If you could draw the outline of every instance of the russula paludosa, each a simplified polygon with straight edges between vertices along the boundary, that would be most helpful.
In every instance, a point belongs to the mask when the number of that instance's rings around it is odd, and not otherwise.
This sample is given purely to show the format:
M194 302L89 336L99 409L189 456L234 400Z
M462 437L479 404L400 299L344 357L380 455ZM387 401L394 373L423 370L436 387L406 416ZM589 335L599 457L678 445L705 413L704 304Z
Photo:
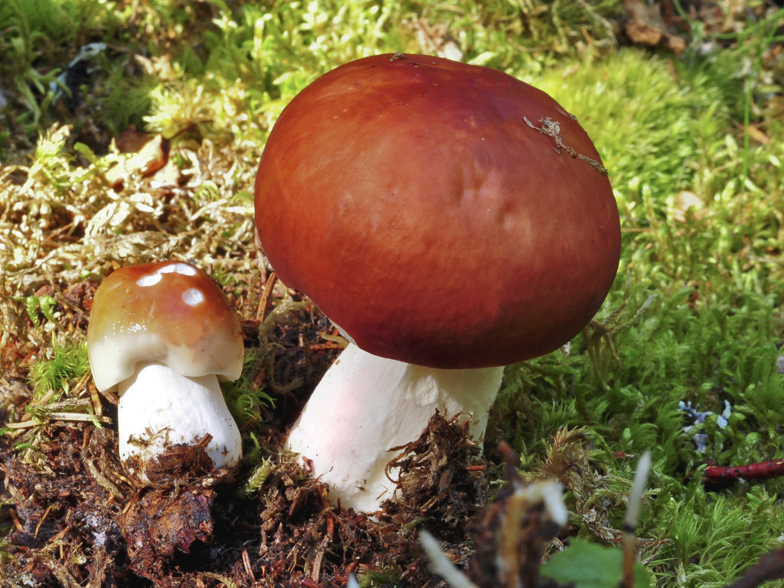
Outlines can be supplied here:
M392 494L383 469L390 457L388 449L414 440L437 408L473 414L472 434L480 439L502 378L503 366L550 352L570 341L598 311L615 278L620 254L620 222L610 183L593 143L574 118L545 93L499 71L424 55L379 55L348 63L317 79L292 100L276 121L262 156L255 185L256 223L265 254L284 284L303 291L355 343L344 351L316 390L290 433L287 446L312 462L315 475L332 486L334 495L350 506L371 511Z
M239 320L222 291L205 273L188 263L168 261L122 268L109 275L95 292L87 335L90 364L96 386L100 390L119 389L118 426L120 457L124 460L137 455L142 465L172 444L191 444L208 434L213 437L206 449L216 468L232 467L241 458L241 438L237 426L229 412L218 379L233 380L241 375L244 352L243 340Z

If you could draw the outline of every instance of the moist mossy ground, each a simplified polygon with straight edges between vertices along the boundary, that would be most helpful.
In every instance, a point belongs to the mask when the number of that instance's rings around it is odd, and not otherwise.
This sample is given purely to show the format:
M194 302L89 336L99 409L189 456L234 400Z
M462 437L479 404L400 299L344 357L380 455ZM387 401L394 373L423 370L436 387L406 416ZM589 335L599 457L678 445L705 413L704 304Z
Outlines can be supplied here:
M91 390L83 344L92 292L108 272L123 265L172 258L193 261L218 280L241 315L249 354L242 382L224 390L243 430L246 460L235 481L215 487L213 542L167 564L165 570L207 585L249 585L241 550L262 545L263 512L289 513L293 499L317 511L321 500L312 482L279 468L281 434L341 346L336 332L308 301L277 284L270 309L258 309L269 271L253 244L252 181L266 135L283 106L313 78L350 59L381 52L458 52L464 60L502 69L551 93L588 131L608 168L621 214L624 252L616 284L596 320L563 351L508 368L488 430L484 496L497 488L502 458L495 448L500 439L513 445L524 480L557 477L565 486L570 525L549 545L555 551L576 536L606 545L617 545L633 471L640 453L651 448L654 466L639 525L639 557L660 586L710 587L726 584L782 542L781 478L706 488L700 481L705 464L737 465L783 457L784 377L776 367L784 345L784 136L784 54L780 29L784 13L768 3L665 2L658 4L669 31L687 41L684 53L629 46L624 8L616 1L578 3L282 2L236 2L11 0L0 7L0 121L0 404L2 469L0 575L8 585L51 583L93 582L93 586L137 583L115 520L130 501L131 489L117 476L111 427L113 399ZM400 580L423 586L426 571L415 549L410 529L431 528L438 517L424 516L421 521L391 522L375 544L363 530L353 540L372 544L354 569L365 586ZM110 190L105 173L115 162L129 158L111 145L129 125L172 139L166 176L128 172L119 191ZM80 77L78 101L57 100L51 83L89 41L106 43ZM310 573L321 543L314 539L285 569ZM472 547L464 531L451 554L465 564ZM711 413L696 422L688 408ZM65 413L83 422L51 418ZM266 532L269 547L278 528Z

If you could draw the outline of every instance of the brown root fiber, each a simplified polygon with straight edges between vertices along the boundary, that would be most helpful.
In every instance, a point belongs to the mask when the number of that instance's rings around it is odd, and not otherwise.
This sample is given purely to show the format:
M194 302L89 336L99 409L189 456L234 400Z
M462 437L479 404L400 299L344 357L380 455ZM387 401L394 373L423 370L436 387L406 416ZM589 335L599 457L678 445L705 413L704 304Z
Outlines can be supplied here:
M401 453L386 466L388 474L394 468L400 468L400 478L397 482L398 502L388 503L385 509L385 515L402 527L412 529L424 521L428 522L427 528L444 540L458 543L464 540L463 525L488 499L488 489L484 474L486 465L481 455L481 448L470 438L468 430L469 420L461 422L457 416L449 420L436 413L419 439L402 447L394 448Z

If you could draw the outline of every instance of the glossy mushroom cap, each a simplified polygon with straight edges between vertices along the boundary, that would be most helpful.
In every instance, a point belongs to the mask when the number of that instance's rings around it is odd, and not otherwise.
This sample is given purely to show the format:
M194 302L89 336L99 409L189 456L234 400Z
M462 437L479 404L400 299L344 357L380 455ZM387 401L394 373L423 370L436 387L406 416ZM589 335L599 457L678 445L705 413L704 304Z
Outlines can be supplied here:
M499 71L426 56L377 55L343 65L313 82L285 108L273 129L261 159L255 187L256 223L265 252L282 281L304 292L364 350L379 356L437 368L485 367L507 364L548 353L572 339L598 311L616 275L620 253L620 224L613 193L591 140L573 117L546 94Z
M161 362L183 376L194 377L216 374L230 380L237 379L241 374L244 350L240 324L225 295L210 277L196 267L183 262L169 261L160 263L150 263L119 269L108 276L96 291L87 334L89 356L95 382L99 390L109 389L134 374L138 362Z

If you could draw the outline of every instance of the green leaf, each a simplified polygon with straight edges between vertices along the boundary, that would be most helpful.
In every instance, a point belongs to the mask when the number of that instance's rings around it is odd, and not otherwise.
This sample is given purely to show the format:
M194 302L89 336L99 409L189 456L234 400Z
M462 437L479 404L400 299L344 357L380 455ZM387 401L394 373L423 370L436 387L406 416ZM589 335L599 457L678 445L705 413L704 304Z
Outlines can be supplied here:
M573 583L575 588L616 588L621 583L623 554L620 549L601 546L584 540L572 539L568 548L549 559L540 569L540 574L563 584ZM648 573L641 563L635 562L634 572L635 588L650 588Z
M37 313L38 308L40 303L40 299L36 296L30 296L25 300L26 306L26 310L29 317L36 327L39 325L39 321Z
M49 295L44 295L39 298L38 301L42 312L47 319L51 322L55 322L56 319L54 315L53 308L57 304L55 299Z
M90 163L95 164L98 162L98 159L90 148L90 147L85 144L77 141L74 145L74 150L83 155Z

